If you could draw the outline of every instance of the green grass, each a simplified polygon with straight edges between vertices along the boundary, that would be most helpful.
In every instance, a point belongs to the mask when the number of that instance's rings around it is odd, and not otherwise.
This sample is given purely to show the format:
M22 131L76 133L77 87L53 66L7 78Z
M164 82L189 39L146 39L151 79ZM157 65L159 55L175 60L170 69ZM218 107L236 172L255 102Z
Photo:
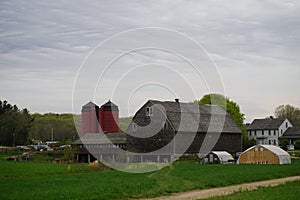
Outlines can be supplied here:
M296 181L292 182L288 182L284 184L278 185L280 186L270 187L259 187L258 189L250 191L242 191L236 192L230 195L211 198L208 199L211 200L257 200L262 199L283 200L283 199L290 200L295 200L299 199L300 195L300 181Z
M98 168L92 168L85 164L71 164L71 170L68 171L68 164L53 164L46 162L22 162L6 161L0 155L0 199L104 199L117 199L140 198L151 197L169 194L169 193L185 191L195 189L200 189L225 186L235 184L289 176L300 175L300 160L293 160L292 165L200 165L193 162L181 162L175 163L161 170L149 173L141 174L133 174L111 170L109 171L94 171Z

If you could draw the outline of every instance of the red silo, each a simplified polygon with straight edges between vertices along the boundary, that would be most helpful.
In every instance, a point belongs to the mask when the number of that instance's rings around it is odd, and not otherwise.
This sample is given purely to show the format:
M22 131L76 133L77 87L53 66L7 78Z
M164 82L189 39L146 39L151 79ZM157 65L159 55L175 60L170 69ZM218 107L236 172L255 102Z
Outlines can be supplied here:
M87 133L98 133L98 120L97 118L98 114L99 106L98 106L92 102L89 102L83 106L81 112L82 112L81 116L82 116L81 122L82 126L82 130L81 134L83 135Z
M99 110L99 123L100 125L99 130L103 131L104 132L111 132L109 133L119 132L119 125L118 127L119 121L119 111L118 106L113 103L109 100L107 103L103 104Z

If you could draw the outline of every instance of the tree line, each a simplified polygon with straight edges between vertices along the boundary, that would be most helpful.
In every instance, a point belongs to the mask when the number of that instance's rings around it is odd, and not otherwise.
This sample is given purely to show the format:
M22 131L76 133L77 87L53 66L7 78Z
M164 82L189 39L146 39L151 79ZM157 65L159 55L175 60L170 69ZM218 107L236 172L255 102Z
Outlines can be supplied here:
M68 139L72 141L78 138L78 134L76 128L77 126L79 133L81 128L81 115L48 113L44 114L34 113L36 114L30 114L28 108L20 109L15 105L9 104L6 100L2 101L0 99L0 146L13 146L33 143L37 140L42 141L51 141L52 139L55 141L66 142ZM208 94L203 96L200 100L195 100L194 103L203 104L211 104L218 105L227 111L232 117L242 131L243 133L243 147L244 149L255 144L255 141L249 141L247 135L244 121L246 116L241 112L240 107L237 103L226 97L220 94ZM300 126L300 112L299 108L289 105L280 105L275 109L274 114L276 118L287 118L295 126ZM126 131L131 121L132 117L128 117L126 118L120 118L119 121L121 130Z
M71 114L57 114L53 113L39 114L40 113L31 114L27 108L19 109L17 105L12 105L5 100L0 102L0 146L14 146L18 145L31 144L37 141L50 141L52 140L57 141L64 142L68 140L74 140L78 138L78 136L74 122L73 115ZM79 119L76 115L75 118Z

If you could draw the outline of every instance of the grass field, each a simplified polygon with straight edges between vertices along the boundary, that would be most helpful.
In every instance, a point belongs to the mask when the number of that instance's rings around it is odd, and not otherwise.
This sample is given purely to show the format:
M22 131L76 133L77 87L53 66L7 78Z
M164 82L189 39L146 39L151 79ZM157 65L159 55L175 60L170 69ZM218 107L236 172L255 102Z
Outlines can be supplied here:
M250 191L242 191L236 192L230 195L211 198L208 199L211 200L256 200L260 199L285 200L295 200L299 199L300 195L300 181L295 181L293 182L288 182L284 184L278 186L272 187L260 187L256 190Z
M292 165L202 165L191 162L181 162L175 163L161 170L149 173L141 174L133 174L111 170L107 171L98 171L98 168L92 168L85 164L52 164L48 162L21 162L9 161L3 160L3 154L0 158L0 199L104 199L123 199L149 197L164 195L174 192L178 192L190 190L225 186L235 184L284 177L289 176L300 175L300 160L293 160Z

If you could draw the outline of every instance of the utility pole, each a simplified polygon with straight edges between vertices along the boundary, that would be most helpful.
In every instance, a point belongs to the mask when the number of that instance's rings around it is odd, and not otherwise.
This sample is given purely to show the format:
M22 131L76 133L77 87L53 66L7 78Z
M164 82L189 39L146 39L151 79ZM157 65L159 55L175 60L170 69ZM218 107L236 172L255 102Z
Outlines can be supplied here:
M51 140L53 143L53 128L51 128Z
M14 131L13 133L13 145L15 148L15 135L16 135Z

